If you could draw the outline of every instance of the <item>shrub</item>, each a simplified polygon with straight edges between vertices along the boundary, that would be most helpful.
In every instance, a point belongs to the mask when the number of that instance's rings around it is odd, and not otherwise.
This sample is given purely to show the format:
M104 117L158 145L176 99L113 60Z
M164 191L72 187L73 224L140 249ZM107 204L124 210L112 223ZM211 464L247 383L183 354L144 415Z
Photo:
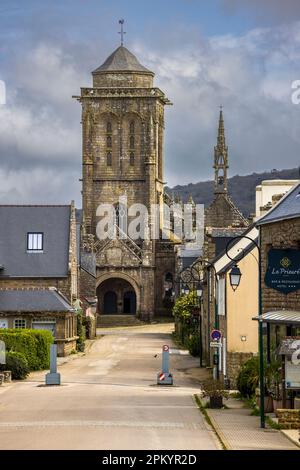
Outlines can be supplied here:
M199 335L193 334L188 340L188 347L189 353L193 356L199 356L200 352L200 340Z
M77 344L77 349L79 352L83 352L85 348L86 330L84 325L83 324L83 316L81 312L77 313L77 337L78 335Z
M22 329L7 329L3 330L0 330L0 340L5 342L7 352L11 351L20 353L24 355L27 361L30 370L34 370L45 369L49 367L50 359L50 345L53 341L53 335L48 331L44 330Z
M6 363L5 365L1 365L1 370L10 370L12 374L12 379L18 380L22 380L26 378L28 375L30 371L28 363L24 354L17 352L16 352L11 351L6 354Z
M237 387L243 397L249 397L254 396L255 390L258 386L259 382L259 360L258 356L254 356L247 360L242 366L238 375L237 380Z

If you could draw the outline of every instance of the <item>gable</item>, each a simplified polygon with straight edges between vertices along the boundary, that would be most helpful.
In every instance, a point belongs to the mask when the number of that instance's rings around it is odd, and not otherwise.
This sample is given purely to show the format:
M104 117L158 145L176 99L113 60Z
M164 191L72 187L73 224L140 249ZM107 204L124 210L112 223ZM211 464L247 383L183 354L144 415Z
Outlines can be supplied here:
M108 265L112 266L135 266L141 264L141 251L137 245L133 241L128 238L124 239L117 238L117 239L110 240L105 243L99 247L96 253L96 259L97 265L102 266Z
M234 204L228 195L222 193L216 195L213 201L210 205L205 211L205 227L219 227L240 226L245 227L248 225L248 221L244 217L242 214Z

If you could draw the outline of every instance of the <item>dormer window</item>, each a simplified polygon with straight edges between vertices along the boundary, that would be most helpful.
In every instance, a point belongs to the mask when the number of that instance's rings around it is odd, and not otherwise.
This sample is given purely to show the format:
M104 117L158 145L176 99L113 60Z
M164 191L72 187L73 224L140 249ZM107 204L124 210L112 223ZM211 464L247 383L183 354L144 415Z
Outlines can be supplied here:
M28 232L27 235L27 252L34 253L38 253L43 252L43 233L41 232Z

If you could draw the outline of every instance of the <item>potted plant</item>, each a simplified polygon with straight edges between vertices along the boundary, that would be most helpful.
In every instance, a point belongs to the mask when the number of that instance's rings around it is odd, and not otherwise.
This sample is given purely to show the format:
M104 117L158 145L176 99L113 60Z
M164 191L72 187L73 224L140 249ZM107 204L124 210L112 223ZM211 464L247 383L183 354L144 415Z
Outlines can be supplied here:
M228 391L224 389L224 384L219 380L215 380L211 379L203 383L202 396L203 397L208 397L209 399L209 407L215 409L219 409L223 407L224 406L223 402L223 398L227 398L229 397L229 393Z

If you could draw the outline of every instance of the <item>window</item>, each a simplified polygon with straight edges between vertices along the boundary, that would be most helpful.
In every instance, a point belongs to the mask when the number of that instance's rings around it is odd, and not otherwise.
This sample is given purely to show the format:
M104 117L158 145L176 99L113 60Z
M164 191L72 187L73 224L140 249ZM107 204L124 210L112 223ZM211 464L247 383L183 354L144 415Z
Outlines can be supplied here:
M112 166L112 154L111 152L107 152L107 166Z
M133 134L135 129L134 130L135 125L134 127L134 122L132 122L134 121L130 122L130 134Z
M130 152L130 166L134 166L134 153L132 152Z
M43 250L43 233L39 232L31 232L27 233L27 251L32 252L42 252Z
M111 148L112 146L112 140L111 136L108 135L107 138L107 148Z
M167 273L165 274L164 285L164 297L166 298L170 298L172 297L173 289L173 277L172 273Z
M130 149L134 149L134 136L130 136Z
M15 319L14 322L14 328L19 329L25 329L26 327L26 320L24 319Z
M111 122L107 122L107 133L112 133L112 126Z

